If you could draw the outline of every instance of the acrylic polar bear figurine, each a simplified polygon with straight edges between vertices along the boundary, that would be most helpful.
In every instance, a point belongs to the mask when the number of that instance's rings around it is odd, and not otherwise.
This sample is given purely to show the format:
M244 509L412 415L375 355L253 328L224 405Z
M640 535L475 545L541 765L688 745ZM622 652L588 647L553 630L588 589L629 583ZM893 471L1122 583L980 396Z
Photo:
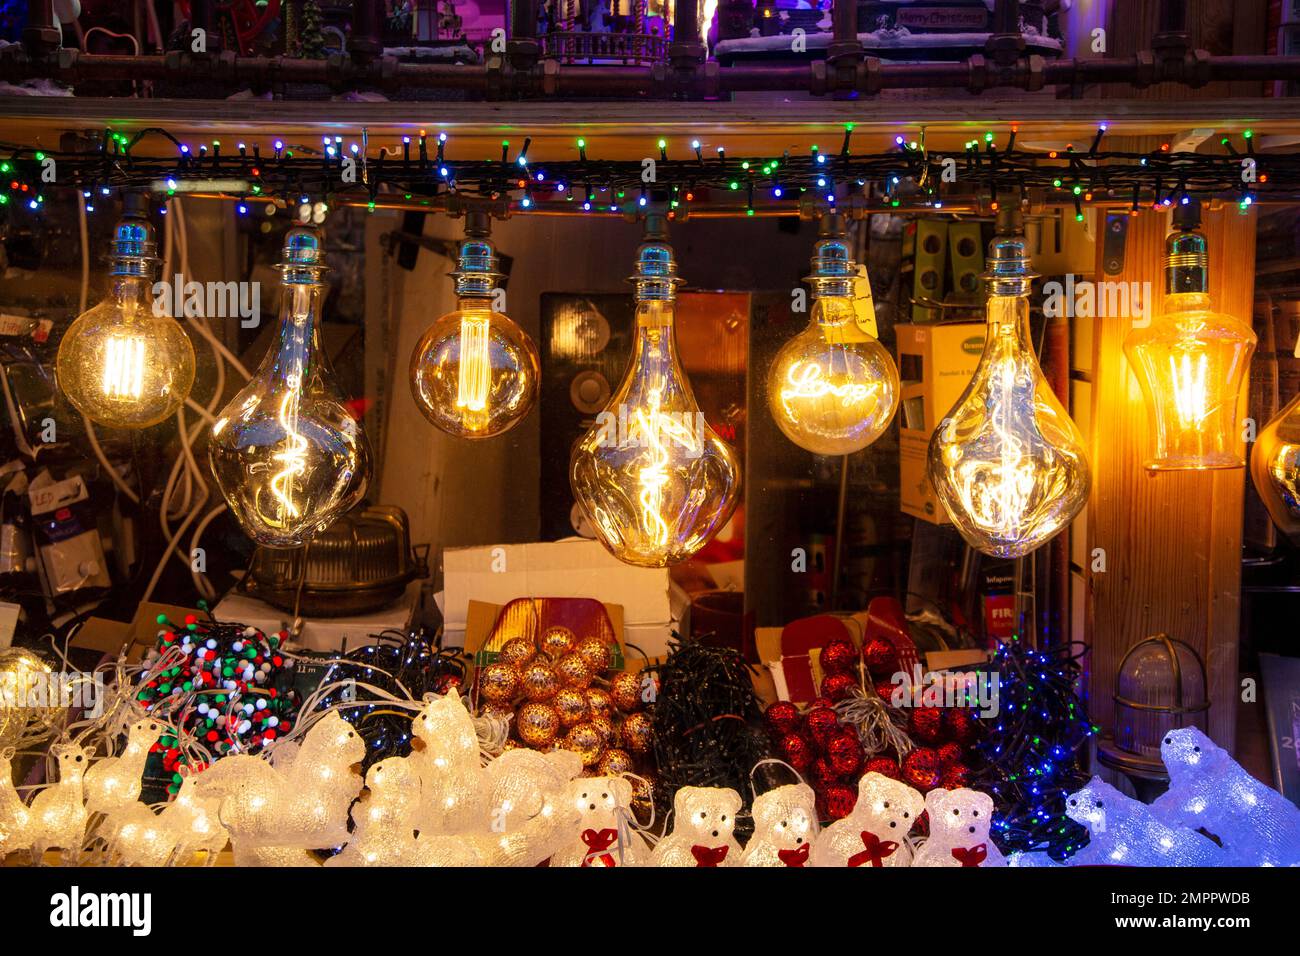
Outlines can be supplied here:
M741 856L741 865L749 867L803 867L808 864L811 847L818 834L818 826L814 791L808 785L800 783L777 787L756 797L752 809L755 831Z
M905 838L926 806L919 792L904 783L873 771L863 775L858 784L858 796L850 815L827 826L818 838L810 854L815 867L904 867L912 864L912 850Z
M577 833L551 858L551 866L588 867L644 866L650 860L651 850L642 835L630 827L633 790L629 781L621 777L578 778L570 782L567 791L568 805L578 813Z
M1255 779L1197 728L1189 727L1167 731L1160 752L1170 777L1170 788L1151 805L1155 815L1166 823L1193 829L1203 828L1216 836L1240 862L1249 865L1300 866L1300 809L1278 793Z
M724 788L682 787L675 793L673 828L655 847L651 857L651 865L662 867L703 867L738 866L741 849L733 835L736 815L742 806L741 799L734 789Z
M913 861L913 866L946 867L985 867L1006 866L1006 860L988 837L993 808L992 797L965 787L953 790L934 789L926 795L925 804L929 819L930 836Z
M1148 806L1125 795L1096 776L1086 786L1066 799L1066 815L1089 829L1089 844L1069 859L1071 865L1189 866L1226 866L1236 862L1232 856L1208 838L1190 829L1166 825L1156 817Z

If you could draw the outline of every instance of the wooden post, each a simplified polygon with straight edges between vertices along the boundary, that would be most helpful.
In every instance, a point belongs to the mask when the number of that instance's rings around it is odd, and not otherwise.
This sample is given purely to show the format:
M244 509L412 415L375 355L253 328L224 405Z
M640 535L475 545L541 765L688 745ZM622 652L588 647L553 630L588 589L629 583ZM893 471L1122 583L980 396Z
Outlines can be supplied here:
M1125 652L1139 640L1162 631L1191 645L1205 661L1210 698L1209 734L1220 746L1233 751L1239 689L1237 664L1240 605L1240 568L1245 469L1149 474L1142 466L1151 438L1145 403L1121 347L1132 318L1094 318L1091 458L1094 485L1088 511L1088 556L1104 549L1105 571L1094 571L1085 564L1090 600L1088 615L1090 716L1103 728L1113 729L1116 669ZM1234 203L1204 211L1203 228L1209 243L1212 308L1250 321L1254 295L1255 214L1241 214ZM1162 256L1169 215L1147 210L1130 219L1123 272L1118 275L1103 276L1100 240L1095 278L1123 282L1151 283L1153 320L1159 317L1163 297ZM1238 410L1246 416L1245 386Z

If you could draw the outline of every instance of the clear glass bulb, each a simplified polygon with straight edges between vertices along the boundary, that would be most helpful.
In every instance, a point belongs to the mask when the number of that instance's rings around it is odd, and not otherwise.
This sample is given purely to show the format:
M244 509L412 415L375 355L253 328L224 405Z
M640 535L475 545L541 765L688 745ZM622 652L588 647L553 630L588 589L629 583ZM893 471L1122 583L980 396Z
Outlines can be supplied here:
M458 309L438 319L423 335L412 354L409 369L410 384L419 409L430 422L447 433L464 438L484 438L498 435L515 426L534 406L538 394L540 367L537 349L531 338L504 314L491 309L498 274L496 252L486 236L486 216L470 216L454 275L458 297Z
M1134 328L1125 339L1124 350L1142 388L1155 436L1154 452L1144 465L1149 470L1197 470L1242 467L1242 425L1237 415L1238 398L1258 338L1247 324L1229 315L1211 312L1208 290L1208 257L1205 239L1197 230L1200 208L1190 204L1179 208L1174 224L1179 228L1166 239L1166 292L1162 315L1145 328Z
M1269 422L1259 434L1252 450L1250 463L1253 482L1275 526L1293 541L1300 543L1300 394L1296 395L1283 410Z
M347 408L321 344L318 322L323 288L319 237L313 230L296 226L285 236L283 290L278 339L253 377L219 414L209 442L209 460L219 488L243 530L258 544L275 548L298 547L361 501L369 483L372 453L364 433Z
M841 236L824 233L815 250L811 282L814 302L809 326L780 349L769 370L767 388L768 406L780 430L796 445L818 455L846 455L867 447L884 433L897 410L900 384L897 369L887 349L858 325L853 294L854 263L848 258L848 248ZM832 234L838 227L833 220L827 227Z
M61 340L56 363L57 385L77 409L95 423L114 428L141 429L156 425L174 414L189 395L195 375L195 352L188 336L175 319L155 313L150 296L156 264L154 234L138 203L131 203L116 228L110 269L111 287L106 298L74 321Z
M602 542L618 559L633 565L660 567L683 561L704 546L727 522L739 501L740 468L736 453L711 430L698 406L677 355L673 323L675 274L671 248L664 239L652 239L641 246L638 257L636 324L632 360L622 382L591 429L575 444L570 461L571 490Z
M983 553L1006 558L1020 557L1043 544L1069 524L1086 503L1090 480L1083 439L1043 375L1030 342L1028 296L1031 275L1023 238L1002 236L991 244L986 342L974 376L948 416L938 424L929 446L929 476L956 529L970 546Z

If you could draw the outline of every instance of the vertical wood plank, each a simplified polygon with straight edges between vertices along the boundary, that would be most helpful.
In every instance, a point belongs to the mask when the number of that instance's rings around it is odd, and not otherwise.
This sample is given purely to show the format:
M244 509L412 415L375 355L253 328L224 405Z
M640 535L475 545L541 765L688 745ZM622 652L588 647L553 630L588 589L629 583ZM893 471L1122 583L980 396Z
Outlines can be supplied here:
M1089 634L1092 646L1089 681L1092 719L1107 728L1113 726L1115 674L1123 654L1136 642L1161 630L1190 644L1206 661L1211 704L1208 732L1217 743L1232 751L1236 717L1240 566L1245 470L1151 474L1142 468L1151 434L1140 389L1121 348L1132 319L1111 317L1094 320L1092 461L1094 485L1089 514L1089 550L1103 548L1107 557L1105 573L1086 570L1091 597ZM1249 317L1254 283L1255 218L1231 205L1203 216L1211 257L1211 291L1214 309ZM1149 283L1154 296L1152 317L1159 318L1162 298L1162 254L1170 216L1147 211L1130 221L1124 271L1114 281Z

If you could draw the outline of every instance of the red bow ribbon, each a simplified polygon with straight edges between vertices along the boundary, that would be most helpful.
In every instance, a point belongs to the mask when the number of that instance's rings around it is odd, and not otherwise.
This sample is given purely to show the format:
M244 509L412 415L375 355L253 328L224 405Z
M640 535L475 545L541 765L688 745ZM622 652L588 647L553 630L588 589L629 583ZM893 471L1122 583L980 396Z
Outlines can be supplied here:
M987 845L982 843L968 848L956 847L951 850L952 856L959 861L962 867L979 867L987 858Z
M694 844L690 850L696 861L697 867L719 867L726 857L729 849L727 845L712 848Z
M605 852L613 845L617 838L617 829L608 828L600 830L588 829L581 832L581 839L589 850L582 864L583 868L596 864L607 867L615 867L617 864L612 854Z
M796 849L787 849L778 851L778 859L787 866L803 868L806 864L809 856L810 844L804 843Z
M866 849L849 857L847 861L847 867L859 867L868 862L874 867L883 867L883 860L894 853L898 848L899 844L893 841L882 841L874 834L868 831L863 831L859 834Z

